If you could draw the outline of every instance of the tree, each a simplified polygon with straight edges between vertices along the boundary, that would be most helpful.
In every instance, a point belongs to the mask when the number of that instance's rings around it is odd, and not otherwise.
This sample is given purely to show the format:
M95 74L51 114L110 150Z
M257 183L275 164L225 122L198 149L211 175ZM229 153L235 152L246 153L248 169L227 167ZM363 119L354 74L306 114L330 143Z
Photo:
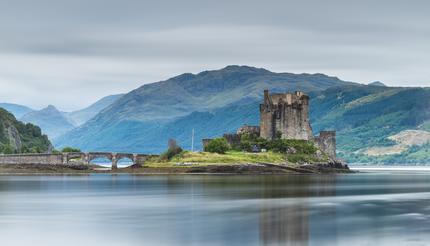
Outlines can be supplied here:
M3 144L2 152L5 154L14 154L15 152L13 147L9 144L5 144L4 146Z
M165 152L161 154L160 159L163 160L170 160L177 155L181 154L183 151L183 149L178 145L177 144L176 140L172 139L169 139L168 144L168 150Z
M217 138L210 140L208 144L206 145L204 150L207 152L223 154L230 149L230 145L228 143L226 139L222 138Z
M77 148L69 147L64 147L62 150L63 153L68 153L77 152L81 152L81 150Z

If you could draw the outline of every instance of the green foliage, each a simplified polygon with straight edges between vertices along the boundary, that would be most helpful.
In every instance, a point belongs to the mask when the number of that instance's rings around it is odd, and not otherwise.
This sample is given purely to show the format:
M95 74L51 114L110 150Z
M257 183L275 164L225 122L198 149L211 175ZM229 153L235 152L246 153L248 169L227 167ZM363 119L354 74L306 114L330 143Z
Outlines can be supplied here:
M52 152L52 154L61 154L62 152L58 150L54 149Z
M173 158L179 155L183 152L183 149L181 147L177 146L170 148L165 152L160 155L160 160L165 161L171 160Z
M215 153L224 154L230 149L230 147L226 139L222 138L215 138L217 139L212 139L207 145L204 150L207 152Z
M78 148L69 147L65 147L60 151L64 153L80 152L82 151Z
M251 136L247 134L241 135L241 145L239 150L250 152L252 151L252 147L256 146L261 149L272 150L270 151L281 153L287 153L293 151L297 154L301 154L312 155L316 153L317 149L314 145L314 143L309 141L301 140L283 139L267 140L260 137Z
M237 147L236 150L246 151L248 152L252 152L253 145L254 146L256 146L260 148L261 149L268 149L268 145L269 143L266 139L252 135L247 134L243 134L242 136L241 134L241 142L240 146Z
M304 154L311 155L316 153L317 149L312 142L307 141L303 140L283 139L275 139L277 140L270 141L268 144L268 149L274 151L274 152L287 153L290 151L294 150L298 154Z
M7 154L13 154L15 153L15 149L9 144L5 144L1 146L0 147L0 153Z
M51 144L46 135L42 135L41 131L39 127L29 123L25 124L19 121L17 121L13 115L4 109L0 108L0 153L38 153L45 152L50 148ZM18 136L21 143L21 148L17 149L13 144L15 139L10 139L9 134L6 133L9 131L17 132Z

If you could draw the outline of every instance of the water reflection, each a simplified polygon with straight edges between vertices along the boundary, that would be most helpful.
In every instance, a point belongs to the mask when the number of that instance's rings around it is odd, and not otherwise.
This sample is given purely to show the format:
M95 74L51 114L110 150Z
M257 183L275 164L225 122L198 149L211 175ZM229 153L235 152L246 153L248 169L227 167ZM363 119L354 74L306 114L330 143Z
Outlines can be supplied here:
M260 176L140 176L118 175L64 176L39 177L35 176L0 176L0 234L3 245L142 245L356 245L424 245L430 238L430 174L403 174L369 173L371 174L314 176L278 176L274 175Z
M276 200L269 204L266 203L262 208L260 214L260 239L262 244L267 245L273 245L277 244L288 245L308 245L309 241L309 223L310 211L305 197L320 196L335 196L335 176L325 176L317 180L319 182L313 182L312 176L299 177L297 176L287 180L287 185L288 189L271 189L268 187L264 188L263 198L283 197L296 198L294 203L283 205ZM325 214L334 216L334 208L326 208ZM325 218L329 220L333 218Z

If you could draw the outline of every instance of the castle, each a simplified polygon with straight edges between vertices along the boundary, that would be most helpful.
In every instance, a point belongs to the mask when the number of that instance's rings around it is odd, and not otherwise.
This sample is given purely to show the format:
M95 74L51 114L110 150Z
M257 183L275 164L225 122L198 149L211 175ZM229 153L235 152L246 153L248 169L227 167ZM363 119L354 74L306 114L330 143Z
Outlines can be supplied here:
M245 125L239 128L235 134L224 134L224 138L232 145L240 144L240 135L245 134L250 134L258 136L268 140L271 140L279 138L284 139L295 139L300 140L313 141L318 148L333 159L336 159L336 135L335 131L321 131L319 136L313 136L311 125L309 119L309 96L299 91L292 93L279 93L269 94L269 90L265 90L263 103L260 106L260 126L251 126ZM208 138L202 141L204 145L208 142Z
M312 129L310 124L308 115L309 101L309 97L302 92L288 93L278 93L269 95L269 90L264 90L264 100L262 104L260 104L260 137L271 140L279 137L283 139L289 139L312 140Z

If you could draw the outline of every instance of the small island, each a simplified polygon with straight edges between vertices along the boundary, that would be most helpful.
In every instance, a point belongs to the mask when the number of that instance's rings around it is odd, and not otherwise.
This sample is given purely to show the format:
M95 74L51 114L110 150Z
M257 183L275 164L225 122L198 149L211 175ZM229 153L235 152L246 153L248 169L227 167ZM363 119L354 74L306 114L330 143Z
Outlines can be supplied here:
M269 94L269 90L264 90L264 102L260 106L260 126L254 126L243 125L234 133L226 133L221 137L210 139L202 139L204 152L184 151L172 138L168 143L168 150L160 155L135 154L131 153L92 152L84 153L77 149L67 148L60 152L47 153L7 154L0 155L0 173L130 173L153 174L213 173L252 174L312 173L345 173L350 171L346 164L336 158L336 133L332 131L323 131L317 136L313 136L308 114L309 110L309 96L302 92ZM112 168L105 168L91 163L95 158L108 158L112 164ZM125 168L118 168L118 162L124 159L132 160L132 165Z

